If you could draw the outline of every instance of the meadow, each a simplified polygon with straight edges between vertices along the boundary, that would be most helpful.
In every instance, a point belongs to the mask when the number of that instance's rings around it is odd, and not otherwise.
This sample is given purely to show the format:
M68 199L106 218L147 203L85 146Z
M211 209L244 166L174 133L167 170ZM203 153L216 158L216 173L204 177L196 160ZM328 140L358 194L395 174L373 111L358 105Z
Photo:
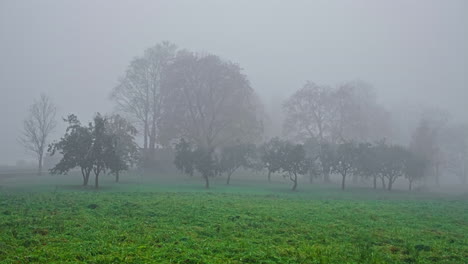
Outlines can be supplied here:
M298 192L291 192L287 183L277 181L269 184L264 181L233 180L232 185L226 186L223 180L215 181L211 189L205 190L200 178L180 180L152 180L146 176L126 175L121 183L113 183L112 176L103 176L101 190L80 187L80 176L36 176L6 177L0 180L0 263L468 263L468 196L466 192L447 194L441 193L396 191L392 192L355 187L341 192L338 185L301 184Z

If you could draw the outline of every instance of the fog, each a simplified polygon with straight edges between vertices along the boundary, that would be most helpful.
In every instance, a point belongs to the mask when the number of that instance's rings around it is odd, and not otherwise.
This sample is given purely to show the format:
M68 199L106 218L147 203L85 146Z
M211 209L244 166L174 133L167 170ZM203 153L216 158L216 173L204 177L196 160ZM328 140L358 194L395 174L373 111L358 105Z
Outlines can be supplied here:
M124 1L0 1L0 118L2 122L0 138L0 164L12 164L21 159L32 159L17 142L28 107L43 91L57 103L59 116L75 113L83 120L88 120L97 112L107 113L113 111L114 105L108 97L133 57L141 55L146 48L165 40L171 41L181 48L215 54L239 64L259 95L272 119L277 118L282 102L308 80L321 84L334 85L353 80L364 80L375 88L379 101L388 108L399 125L397 137L404 141L409 137L409 120L417 120L422 109L433 106L448 110L456 121L468 122L466 103L468 96L468 35L466 29L468 25L468 1L293 1ZM60 126L53 138L59 137L64 129Z

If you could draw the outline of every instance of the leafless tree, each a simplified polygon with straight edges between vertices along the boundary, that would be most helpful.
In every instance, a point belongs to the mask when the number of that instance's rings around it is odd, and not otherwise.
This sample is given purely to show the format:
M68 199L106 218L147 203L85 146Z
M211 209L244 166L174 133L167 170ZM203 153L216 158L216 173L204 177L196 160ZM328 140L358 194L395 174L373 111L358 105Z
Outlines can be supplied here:
M226 61L214 55L200 55L184 51L179 53L174 61L167 69L163 89L164 98L163 103L164 112L163 119L164 135L166 140L183 137L204 148L213 148L238 141L243 142L251 142L258 139L262 132L262 126L259 109L261 108L259 101L246 76L241 72L241 68L232 62Z
M338 143L351 140L360 141L374 141L390 137L391 133L390 114L384 107L377 103L377 99L372 86L362 81L348 82L339 86L332 93L334 107L333 118L331 127L332 141Z
M323 143L326 137L330 136L330 131L332 120L332 115L334 106L332 100L332 89L327 86L321 86L309 81L303 86L304 87L295 93L285 102L283 106L286 113L286 118L284 124L284 129L285 133L291 135L299 140L304 140L307 138L317 138L321 144Z
M153 155L158 139L159 124L161 117L162 109L161 82L162 76L165 68L174 57L177 47L169 42L163 42L146 50L143 56L134 59L129 65L124 77L120 79L119 83L112 92L111 97L117 104L119 110L125 114L139 126L143 132L143 146L145 153Z
M43 157L47 144L47 139L56 127L56 107L50 98L44 94L41 94L40 98L31 105L28 116L24 121L22 133L18 141L29 151L35 154L38 161L38 174L42 174L43 161Z

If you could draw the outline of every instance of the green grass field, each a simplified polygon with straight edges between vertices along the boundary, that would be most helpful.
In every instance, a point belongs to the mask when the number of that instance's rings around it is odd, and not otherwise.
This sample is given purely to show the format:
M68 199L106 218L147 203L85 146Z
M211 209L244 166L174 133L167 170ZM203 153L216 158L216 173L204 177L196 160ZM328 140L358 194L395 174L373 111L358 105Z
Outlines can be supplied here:
M80 180L78 176L43 176L31 177L0 179L0 263L468 263L468 198L466 193L451 194L411 193L404 191L391 192L361 188L340 191L338 186L300 185L299 192L291 192L286 184L233 180L233 186L225 186L222 181L216 182L211 190L205 190L200 179L178 181L152 181L138 176L123 178L124 182L115 185L109 175L104 177L101 191L79 188Z

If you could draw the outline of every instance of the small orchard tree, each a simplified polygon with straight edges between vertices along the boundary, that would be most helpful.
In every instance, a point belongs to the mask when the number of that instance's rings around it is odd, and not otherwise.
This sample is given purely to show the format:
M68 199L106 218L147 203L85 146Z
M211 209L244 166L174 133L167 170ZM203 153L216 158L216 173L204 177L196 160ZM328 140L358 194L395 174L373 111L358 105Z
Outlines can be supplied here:
M112 143L115 150L115 155L111 155L115 159L110 159L109 166L110 170L115 176L115 181L119 183L120 172L126 170L135 164L139 158L138 153L138 147L135 141L135 137L137 133L137 129L124 118L119 115L112 115L107 118L106 127L106 132L112 136Z
M271 174L277 172L281 170L281 163L282 159L281 150L283 146L284 142L278 138L273 138L259 147L259 151L261 159L264 165L268 171L268 181L271 182Z
M283 146L280 151L282 157L281 168L284 172L286 172L290 179L293 183L292 191L295 191L297 188L298 179L298 175L306 174L309 168L309 165L306 159L306 153L302 144L293 144L287 141Z
M205 181L205 187L208 189L210 186L209 179L215 177L219 172L220 168L219 163L216 157L213 149L203 148L200 147L194 148L191 143L182 138L175 146L175 158L174 163L179 170L188 175L193 176L195 170L200 173L202 177Z
M201 148L197 148L194 152L194 164L196 169L202 176L202 177L205 181L205 188L209 188L210 187L209 183L209 179L215 177L217 173L219 166L215 157L212 149Z
M93 162L89 155L89 151L93 143L93 138L89 127L83 126L75 115L69 115L64 121L68 123L68 126L64 135L60 140L49 145L49 150L51 157L58 152L63 156L60 160L50 171L53 174L67 174L72 169L79 166L83 179L83 186L88 186L89 177L93 168Z
M382 163L381 170L382 176L386 178L388 183L387 188L390 192L393 185L397 178L404 175L405 171L405 167L407 162L408 152L405 148L395 145L384 145L383 148L382 159Z
M219 162L219 166L221 173L226 173L227 177L227 181L226 184L230 185L230 180L233 173L238 169L242 167L247 168L249 167L249 157L254 156L255 152L255 145L251 144L238 144L234 145L228 146L222 148L221 152L221 156Z
M64 156L55 167L51 169L51 173L61 174L65 174L70 170L76 167L80 167L83 178L83 185L87 185L91 171L95 176L95 188L99 188L99 176L107 170L115 171L123 169L124 160L117 149L118 136L108 130L107 119L97 113L92 122L87 126L82 126L76 116L70 115L66 121L70 124L69 125L64 136L61 140L50 145L49 149L52 155L58 152Z
M428 161L427 161L420 157L416 154L411 152L408 152L407 158L404 169L404 175L407 180L408 178L409 184L409 190L411 191L413 187L413 183L420 180L424 178L425 171L428 165Z
M336 154L332 168L332 172L336 173L341 175L342 177L341 189L344 190L345 186L346 177L349 175L354 173L356 167L357 149L355 143L351 142L347 142L341 144L337 146Z
M311 184L312 183L314 178L318 178L321 173L321 169L319 160L320 156L320 145L318 141L314 138L308 138L310 139L306 140L303 146L305 150L306 154L306 161L308 165L309 180Z
M369 143L360 143L358 146L356 164L356 173L367 179L372 178L373 180L373 188L376 189L377 187L377 179L380 174L380 162L378 154L375 146Z
M336 145L332 143L323 142L321 143L320 144L320 154L319 159L321 168L320 169L323 175L324 182L329 183L330 181L330 174L335 161L336 151Z
M181 138L179 142L175 145L175 156L174 163L177 169L178 169L182 172L192 177L195 169L195 159L194 152L192 144L191 144L183 138Z

